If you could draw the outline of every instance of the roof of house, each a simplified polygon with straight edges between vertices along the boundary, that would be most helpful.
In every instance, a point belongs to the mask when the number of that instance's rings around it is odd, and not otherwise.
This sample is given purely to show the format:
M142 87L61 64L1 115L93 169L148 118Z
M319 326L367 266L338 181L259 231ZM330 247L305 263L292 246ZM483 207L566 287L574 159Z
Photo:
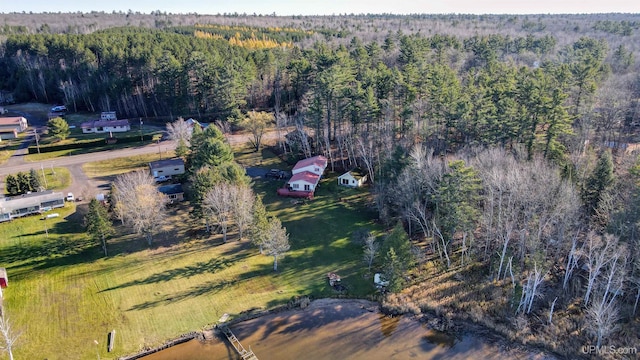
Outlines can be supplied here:
M41 203L56 200L64 200L64 195L60 192L54 192L51 190L40 192L35 192L11 197L7 197L0 199L0 212L9 212L17 209L21 209L26 207L39 206Z
M326 168L327 164L327 159L323 156L319 155L317 156L301 160L297 162L293 169L294 170L300 169L308 166L315 165L324 168Z
M150 168L152 169L168 167L175 166L184 166L184 161L180 158L175 158L173 159L169 159L154 161L149 163Z
M168 195L184 193L183 189L181 184L168 184L170 185L165 185L158 187L158 191L166 195Z
M290 178L289 183L299 181L304 181L311 184L317 184L319 180L320 176L308 171L304 171L299 173L295 174Z
M0 117L0 125L19 125L21 121L25 121L26 123L26 118L22 117Z
M129 124L129 120L127 119L124 119L120 120L95 120L87 122L85 122L81 124L81 128L107 127L108 126L114 127L121 126L128 126Z
M342 177L348 174L355 178L357 180L363 178L365 175L362 171L361 169L354 169L352 170L347 172L339 176L340 177Z

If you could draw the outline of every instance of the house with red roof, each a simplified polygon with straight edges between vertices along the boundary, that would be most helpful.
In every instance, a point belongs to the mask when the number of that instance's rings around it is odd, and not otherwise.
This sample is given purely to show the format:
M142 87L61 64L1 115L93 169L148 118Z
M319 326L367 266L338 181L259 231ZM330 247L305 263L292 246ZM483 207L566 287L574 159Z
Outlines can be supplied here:
M322 175L327 166L327 159L321 155L301 160L296 164L292 170L292 176L287 183L285 188L278 189L277 193L281 196L304 197L311 199L315 190L318 185Z
M296 175L294 174L305 172L310 172L319 176L322 175L327 166L327 159L323 156L320 155L298 161L292 170L292 174Z
M320 179L320 176L308 171L299 172L293 175L287 183L289 188L295 191L314 191L318 184Z

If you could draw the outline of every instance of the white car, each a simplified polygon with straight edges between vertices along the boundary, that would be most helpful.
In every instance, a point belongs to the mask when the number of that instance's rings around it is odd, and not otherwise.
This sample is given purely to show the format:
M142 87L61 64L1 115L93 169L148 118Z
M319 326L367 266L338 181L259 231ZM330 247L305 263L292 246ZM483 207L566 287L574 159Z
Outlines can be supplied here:
M166 182L171 180L171 176L167 176L161 175L154 178L157 183L159 183Z
M75 200L74 194L70 192L71 193L68 193L66 197L66 201L70 202L74 202Z

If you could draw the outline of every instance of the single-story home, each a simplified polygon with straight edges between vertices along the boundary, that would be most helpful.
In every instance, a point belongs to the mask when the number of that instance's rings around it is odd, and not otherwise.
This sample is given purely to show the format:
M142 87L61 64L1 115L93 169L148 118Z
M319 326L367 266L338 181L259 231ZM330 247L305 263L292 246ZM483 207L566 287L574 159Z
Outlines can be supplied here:
M338 176L338 184L342 186L353 187L359 187L363 186L367 179L367 175L362 173L360 170L355 169L347 172L342 175Z
M305 172L310 172L319 176L323 176L322 175L327 166L327 159L323 156L319 155L298 161L292 170L292 174L296 175L294 174Z
M86 122L81 124L82 132L85 133L99 133L122 132L126 132L132 130L128 119L124 119L122 120L97 120Z
M18 134L25 131L28 127L27 119L23 117L0 117L0 138L5 139L10 139L17 138Z
M166 195L169 199L171 204L172 203L184 201L184 192L181 184L172 184L168 185L158 186L158 191Z
M154 161L149 163L150 171L153 177L157 178L161 176L169 177L175 175L180 175L185 173L185 165L183 160L179 158L170 159Z
M294 174L287 183L289 189L293 190L302 191L309 191L313 192L317 186L321 176L308 171L303 172L299 172Z
M63 193L59 192L53 192L51 189L43 192L37 192L10 197L0 198L0 222L4 221L8 221L14 218L43 212L55 208L64 207L65 202L64 201L65 197Z

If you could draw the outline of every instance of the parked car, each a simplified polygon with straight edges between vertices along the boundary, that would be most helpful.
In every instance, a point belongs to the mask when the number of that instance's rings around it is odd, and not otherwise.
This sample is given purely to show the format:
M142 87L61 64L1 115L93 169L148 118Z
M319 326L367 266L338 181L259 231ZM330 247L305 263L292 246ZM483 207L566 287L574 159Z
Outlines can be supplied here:
M162 175L154 178L154 179L157 183L166 182L171 180L171 176L166 176Z
M66 197L65 200L69 202L74 202L75 200L74 194L70 192L69 192Z
M265 178L282 179L286 177L286 172L282 170L276 169L271 169L265 174Z
M67 110L66 106L55 106L51 108L51 112L54 113L58 113L67 112Z

